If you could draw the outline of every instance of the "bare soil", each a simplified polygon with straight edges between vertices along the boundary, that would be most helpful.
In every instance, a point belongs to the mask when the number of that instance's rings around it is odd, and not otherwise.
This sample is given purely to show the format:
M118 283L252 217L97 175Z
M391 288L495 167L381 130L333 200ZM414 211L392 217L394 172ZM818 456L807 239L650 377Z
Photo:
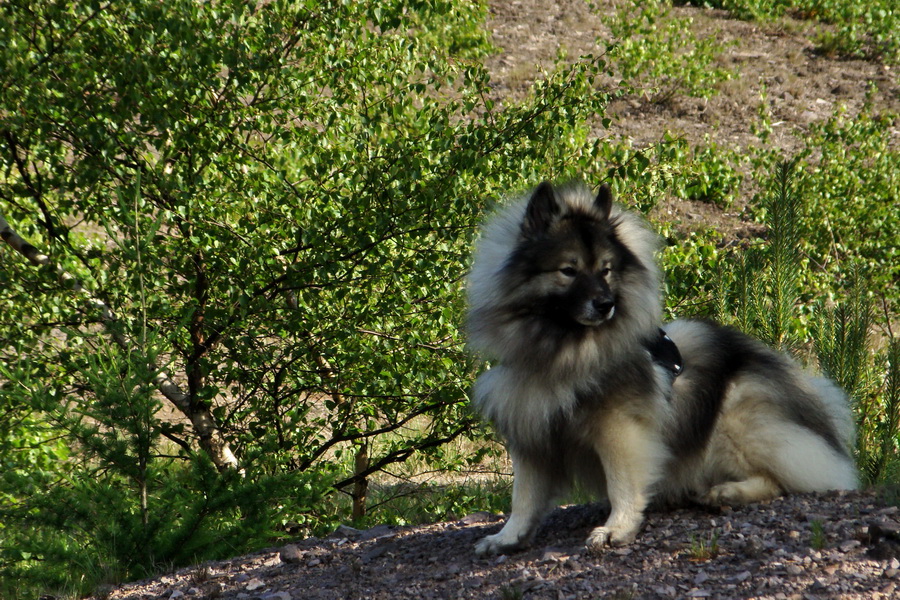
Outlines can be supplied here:
M773 131L768 143L790 158L801 146L801 137L811 124L826 119L842 106L851 117L859 112L872 88L871 101L877 111L900 113L899 68L862 60L827 56L819 53L813 40L829 26L787 17L777 23L756 23L729 18L727 11L690 7L674 7L670 13L675 17L692 19L691 29L698 38L715 37L725 48L717 61L735 75L718 86L717 93L708 99L677 96L665 103L655 103L636 95L613 102L606 116L614 119L609 131L596 126L594 135L630 138L638 148L660 141L666 133L684 137L691 145L711 142L724 149L743 151L759 142L753 132L763 94L769 106ZM534 0L492 1L491 6L493 40L504 51L488 61L498 100L522 97L542 72L551 69L560 47L572 58L602 50L601 41L611 41L610 31L602 24L601 15L611 14L622 0L600 0L593 9L583 0L540 1ZM651 218L671 222L689 231L698 225L717 229L727 237L741 237L753 229L743 210L754 186L749 182L749 188L733 206L723 209L704 202L664 198ZM895 122L893 132L900 144L900 123Z
M483 598L575 599L586 598L756 598L760 599L900 598L900 513L873 492L790 496L768 503L718 511L696 508L650 514L637 543L597 555L587 554L582 545L591 528L603 522L604 510L596 505L568 507L552 513L529 551L511 556L477 559L471 549L477 539L500 528L502 516L473 514L459 521L406 528L380 527L364 532L344 528L325 540L314 538L238 558L201 565L156 578L102 591L110 600L200 598L241 600ZM597 135L628 136L639 146L656 142L669 130L697 144L707 139L727 148L745 148L758 142L751 132L763 88L772 107L774 131L771 141L789 154L798 147L798 135L843 104L852 116L864 102L871 83L878 85L872 99L878 110L900 111L897 70L878 63L819 55L811 41L818 26L791 20L763 25L730 19L721 11L680 6L672 12L693 18L696 33L732 42L720 60L738 75L720 86L719 93L708 100L678 97L659 105L637 97L622 99L610 107L614 131L597 130ZM550 67L561 45L573 56L597 51L597 39L609 35L584 1L492 0L490 26L501 53L487 61L499 100L523 95L542 69ZM699 221L721 229L746 229L738 209L723 210L709 204L668 200L659 216L677 222ZM613 10L611 1L597 2L600 11ZM900 123L893 132L900 138Z

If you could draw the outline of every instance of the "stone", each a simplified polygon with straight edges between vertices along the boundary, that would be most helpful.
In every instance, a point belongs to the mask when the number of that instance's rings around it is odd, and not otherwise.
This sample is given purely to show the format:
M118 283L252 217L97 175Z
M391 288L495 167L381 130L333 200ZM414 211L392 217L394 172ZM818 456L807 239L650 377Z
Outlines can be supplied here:
M485 511L481 511L467 515L460 519L459 523L465 525L470 525L493 521L495 518L493 514Z
M358 529L344 525L339 525L337 528L329 537L340 538L352 539L356 539L362 536L364 532Z
M302 562L305 557L305 553L300 550L299 547L294 544L289 544L280 550L279 555L282 562L289 564L297 564Z

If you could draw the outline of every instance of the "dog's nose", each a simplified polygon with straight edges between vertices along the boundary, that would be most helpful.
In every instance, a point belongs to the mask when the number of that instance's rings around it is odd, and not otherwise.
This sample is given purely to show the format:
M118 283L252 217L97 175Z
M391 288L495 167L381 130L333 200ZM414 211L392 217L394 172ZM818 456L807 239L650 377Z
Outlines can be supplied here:
M592 302L592 306L595 311L600 315L605 315L609 313L614 307L614 301L610 299L593 299Z

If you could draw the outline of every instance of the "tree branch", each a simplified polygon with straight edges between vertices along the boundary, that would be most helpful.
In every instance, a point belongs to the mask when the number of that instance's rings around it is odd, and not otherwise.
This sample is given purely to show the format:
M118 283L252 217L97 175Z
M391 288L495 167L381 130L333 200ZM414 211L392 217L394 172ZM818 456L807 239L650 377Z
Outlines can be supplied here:
M2 214L0 212L0 238L17 252L21 254L35 266L44 266L50 263L49 256L40 253L38 249L29 243L13 230Z
M195 406L190 395L182 391L172 378L152 361L148 361L150 371L156 373L153 379L154 384L163 396L179 409L191 422L199 438L200 445L219 470L238 468L238 461L218 427L210 410L205 406ZM118 320L115 314L107 304L85 289L76 278L58 266L57 271L64 281L71 282L73 291L84 295L90 304L101 312L101 322L109 335L121 349L131 350L131 346L125 336L114 327ZM11 247L37 266L52 265L50 257L40 252L15 232L0 212L0 238Z

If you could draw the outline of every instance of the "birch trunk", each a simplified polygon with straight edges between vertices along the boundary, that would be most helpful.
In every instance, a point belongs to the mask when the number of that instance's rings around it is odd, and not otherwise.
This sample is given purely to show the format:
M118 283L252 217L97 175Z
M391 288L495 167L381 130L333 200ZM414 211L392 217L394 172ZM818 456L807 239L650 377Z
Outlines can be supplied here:
M190 396L183 391L171 377L152 362L147 360L150 370L155 373L154 383L161 394L189 419L199 439L199 445L220 471L238 468L238 461L218 427L208 406L192 402ZM101 320L107 332L117 345L126 350L133 350L127 339L112 327L117 318L108 305L83 288L76 278L58 266L57 271L61 279L71 284L74 292L82 294L101 314ZM0 239L36 266L45 266L52 265L51 259L21 237L9 224L2 213L0 213Z

